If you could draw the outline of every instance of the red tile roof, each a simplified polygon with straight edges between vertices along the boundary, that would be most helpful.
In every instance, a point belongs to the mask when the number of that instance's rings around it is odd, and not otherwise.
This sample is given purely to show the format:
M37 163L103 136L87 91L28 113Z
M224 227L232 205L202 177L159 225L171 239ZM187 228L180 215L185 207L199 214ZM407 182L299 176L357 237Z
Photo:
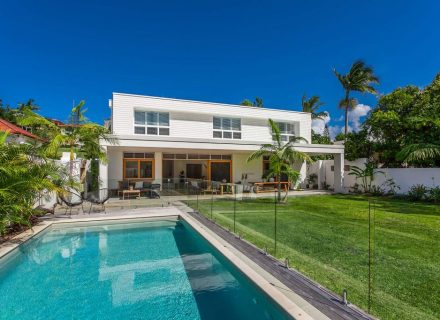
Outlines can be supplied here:
M11 134L21 135L26 136L33 139L39 140L43 140L43 139L19 127L5 120L0 118L0 131L7 131Z

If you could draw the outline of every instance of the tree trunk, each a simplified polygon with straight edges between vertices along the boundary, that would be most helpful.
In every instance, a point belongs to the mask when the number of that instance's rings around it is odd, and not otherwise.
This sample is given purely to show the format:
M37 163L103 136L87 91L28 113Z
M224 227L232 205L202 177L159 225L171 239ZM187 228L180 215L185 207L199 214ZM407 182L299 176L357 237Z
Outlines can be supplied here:
M279 175L277 176L278 182L277 194L278 202L281 202L281 175Z
M344 141L345 143L347 139L348 127L348 118L349 100L349 91L346 91L345 102L345 126Z

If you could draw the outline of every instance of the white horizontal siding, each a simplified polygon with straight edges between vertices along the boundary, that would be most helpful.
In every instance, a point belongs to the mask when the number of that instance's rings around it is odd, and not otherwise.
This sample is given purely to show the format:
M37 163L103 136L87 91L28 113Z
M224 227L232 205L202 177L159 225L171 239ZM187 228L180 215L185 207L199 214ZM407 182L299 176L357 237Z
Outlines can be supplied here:
M119 95L113 95L112 112L113 127L112 128L113 133L118 135L123 134L134 134L134 107L133 103L131 99L127 99L127 97Z
M180 113L170 112L170 136L178 138L212 138L212 116L200 114L196 114Z
M192 101L169 99L125 94L113 93L112 115L113 121L113 133L116 135L134 135L134 109L139 110L148 110L166 112L170 113L170 137L212 139L212 116L234 117L242 119L242 141L270 141L271 137L267 125L268 118L276 121L280 121L297 123L299 134L310 142L311 120L308 113L286 111L263 108L258 108Z

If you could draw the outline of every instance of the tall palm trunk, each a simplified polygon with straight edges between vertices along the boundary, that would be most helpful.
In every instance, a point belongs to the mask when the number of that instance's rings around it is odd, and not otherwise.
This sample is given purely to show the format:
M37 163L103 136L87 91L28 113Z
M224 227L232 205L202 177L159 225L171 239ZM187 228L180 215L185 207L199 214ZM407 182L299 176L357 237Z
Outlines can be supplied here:
M281 200L281 174L279 174L277 175L278 183L277 194L278 202L282 201Z
M345 124L344 137L344 141L345 143L347 139L348 127L348 118L349 102L349 92L350 91L346 90L345 101Z

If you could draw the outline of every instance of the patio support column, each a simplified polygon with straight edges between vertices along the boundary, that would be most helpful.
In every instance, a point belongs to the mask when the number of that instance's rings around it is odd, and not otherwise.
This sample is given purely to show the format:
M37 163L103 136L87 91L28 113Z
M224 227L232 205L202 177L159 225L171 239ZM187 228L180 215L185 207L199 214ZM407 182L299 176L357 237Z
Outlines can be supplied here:
M307 178L307 163L304 161L305 162L301 163L300 169L299 171L301 176L300 177L300 182L301 188L305 188L305 186ZM296 190L296 188L298 186L294 186Z
M317 179L318 189L321 189L323 180L322 173L323 161L321 160L317 160Z
M100 188L108 188L108 163L109 162L105 163L101 161L99 163L99 174ZM105 155L108 156L107 152L107 148L106 146L102 146L103 151L107 154Z
M344 184L344 154L342 153L340 154L334 154L334 191L337 193L345 193Z
M154 173L155 181L161 184L161 190L162 188L162 165L163 153L161 152L155 152L154 157Z

